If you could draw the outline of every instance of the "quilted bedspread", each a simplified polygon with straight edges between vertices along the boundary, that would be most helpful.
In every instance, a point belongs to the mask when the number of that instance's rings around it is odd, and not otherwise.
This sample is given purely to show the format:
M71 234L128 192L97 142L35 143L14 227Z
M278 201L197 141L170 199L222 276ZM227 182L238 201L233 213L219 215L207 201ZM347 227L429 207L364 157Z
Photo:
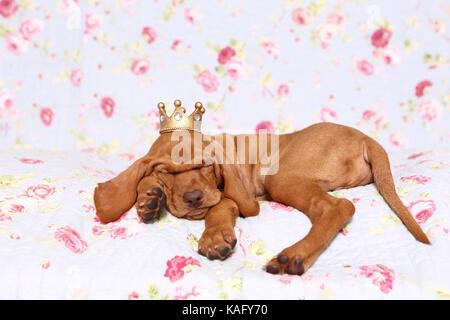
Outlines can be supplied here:
M144 224L139 221L134 207L117 222L103 224L98 220L93 203L93 190L97 182L107 180L128 166L130 162L111 157L78 153L20 149L0 152L0 299L236 299L450 299L450 215L449 210L450 150L406 150L391 153L391 166L399 195L431 240L431 246L417 242L386 204L373 184L356 188L332 192L335 196L348 198L356 205L356 213L304 276L272 275L263 271L264 264L282 249L303 237L308 231L311 225L307 217L295 209L272 202L261 202L261 212L256 218L238 218L235 229L238 240L234 253L224 261L211 261L197 253L197 244L204 228L204 222L183 220L166 213L155 224Z

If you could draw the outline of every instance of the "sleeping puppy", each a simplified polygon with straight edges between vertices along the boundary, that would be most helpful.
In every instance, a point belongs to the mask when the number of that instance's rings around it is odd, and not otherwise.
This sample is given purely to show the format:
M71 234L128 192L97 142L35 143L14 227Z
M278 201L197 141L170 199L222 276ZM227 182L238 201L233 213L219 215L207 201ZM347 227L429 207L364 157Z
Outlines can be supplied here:
M98 217L104 222L114 221L134 205L141 220L145 222L154 222L165 208L176 217L192 220L205 219L205 230L199 241L199 253L211 259L225 259L230 255L236 243L234 227L237 216L251 217L259 213L258 200L276 201L295 208L307 215L312 223L311 231L302 239L284 250L266 264L265 271L274 274L287 273L301 275L310 267L330 242L354 214L355 208L352 202L346 199L333 197L328 191L360 186L375 182L382 196L408 229L418 241L429 244L429 240L396 193L387 154L380 144L356 129L331 123L319 123L294 133L269 136L276 137L276 146L260 135L247 135L248 140L255 139L261 153L261 141L268 144L269 157L276 153L276 161L269 163L269 172L262 170L268 163L261 160L251 161L250 146L245 146L245 161L217 161L225 156L240 154L237 141L243 136L220 135L222 139L215 140L202 134L202 143L190 146L192 152L210 150L214 140L219 142L220 148L200 161L174 162L172 152L178 143L171 138L171 133L164 133L155 141L147 155L140 159L116 177L97 186L94 197ZM232 141L226 144L222 141Z

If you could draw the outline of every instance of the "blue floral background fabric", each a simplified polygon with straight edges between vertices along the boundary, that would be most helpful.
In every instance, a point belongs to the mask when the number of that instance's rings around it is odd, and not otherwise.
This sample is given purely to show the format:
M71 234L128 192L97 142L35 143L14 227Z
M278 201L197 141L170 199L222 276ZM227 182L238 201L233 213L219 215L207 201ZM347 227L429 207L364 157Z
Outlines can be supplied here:
M313 299L338 298L450 298L449 194L450 116L449 51L450 4L446 1L410 1L320 0L250 1L224 0L205 1L79 0L0 0L0 251L2 298L125 298L134 299L262 298ZM262 129L278 133L291 132L325 120L355 127L378 141L388 150L398 193L434 244L428 246L415 242L372 185L334 193L351 200L358 209L354 217L304 277L267 275L262 269L268 259L304 235L310 226L306 217L294 209L270 202L261 203L261 215L253 219L238 219L235 231L239 241L233 256L224 262L210 261L197 254L197 243L203 229L203 222L188 222L166 215L152 227L140 223L133 208L114 224L104 225L96 218L91 195L97 182L108 180L146 152L159 134L158 101L164 102L170 111L176 98L181 100L189 113L200 100L207 110L203 122L203 132L255 133Z

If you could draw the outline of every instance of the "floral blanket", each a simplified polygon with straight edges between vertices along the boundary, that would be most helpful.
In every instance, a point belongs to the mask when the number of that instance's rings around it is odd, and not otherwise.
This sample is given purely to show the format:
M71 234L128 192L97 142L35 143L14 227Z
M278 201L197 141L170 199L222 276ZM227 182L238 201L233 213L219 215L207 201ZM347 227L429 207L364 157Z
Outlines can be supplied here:
M356 205L356 215L340 232L307 273L302 276L281 275L275 276L262 271L264 264L282 249L303 237L308 231L311 224L305 215L292 208L272 202L261 202L261 213L256 217L237 220L235 229L238 240L234 253L225 261L210 261L197 253L197 244L204 228L204 221L189 221L175 218L166 212L156 224L149 225L139 222L134 207L118 221L108 224L101 223L96 216L92 196L96 183L110 178L128 166L130 162L107 156L26 149L0 152L0 299L309 299L450 299L450 218L449 211L450 149L439 150L425 149L396 151L390 154L394 177L399 195L431 240L433 245L424 245L415 240L380 196L373 184L332 193L337 196L349 199Z

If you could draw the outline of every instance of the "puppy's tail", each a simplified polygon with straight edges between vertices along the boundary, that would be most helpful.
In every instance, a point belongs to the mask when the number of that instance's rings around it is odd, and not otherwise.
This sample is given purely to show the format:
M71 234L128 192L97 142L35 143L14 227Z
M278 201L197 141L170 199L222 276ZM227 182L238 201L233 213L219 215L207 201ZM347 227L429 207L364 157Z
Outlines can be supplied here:
M407 208L401 201L396 192L394 183L390 168L390 165L387 153L379 143L372 139L367 139L365 142L364 154L365 160L371 164L372 172L374 179L380 193L391 208L398 216L403 223L414 236L419 241L426 244L430 244L430 241Z

